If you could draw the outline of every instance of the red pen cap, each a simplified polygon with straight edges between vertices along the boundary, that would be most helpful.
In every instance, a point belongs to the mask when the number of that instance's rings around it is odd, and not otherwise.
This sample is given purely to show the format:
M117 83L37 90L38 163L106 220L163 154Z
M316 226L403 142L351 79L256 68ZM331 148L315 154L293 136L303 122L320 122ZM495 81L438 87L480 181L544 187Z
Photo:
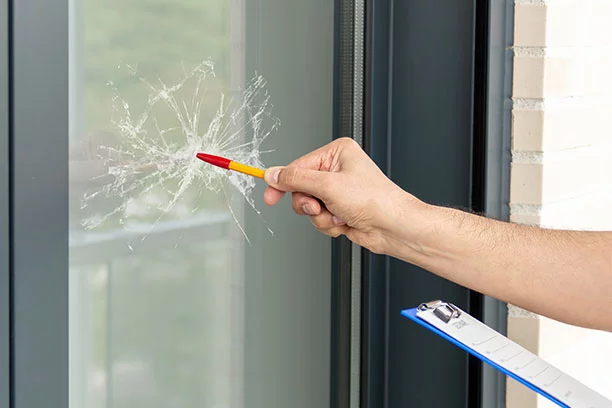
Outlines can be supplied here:
M204 153L197 153L196 156L199 159L210 164L226 169L229 169L229 165L231 161L231 160L228 159L223 157L212 155Z

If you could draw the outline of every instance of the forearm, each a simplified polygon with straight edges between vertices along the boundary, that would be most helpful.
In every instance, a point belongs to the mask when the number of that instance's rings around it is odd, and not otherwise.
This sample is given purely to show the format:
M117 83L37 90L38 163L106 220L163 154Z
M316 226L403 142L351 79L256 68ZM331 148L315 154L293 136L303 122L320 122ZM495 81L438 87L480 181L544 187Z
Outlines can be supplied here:
M584 310L609 310L612 306L612 232L600 232L554 231L500 222L457 210L420 204L420 210L416 213L403 212L388 233L385 248L387 254L417 265L447 279L485 294L549 317L572 324L612 331L612 319L608 313L584 313Z

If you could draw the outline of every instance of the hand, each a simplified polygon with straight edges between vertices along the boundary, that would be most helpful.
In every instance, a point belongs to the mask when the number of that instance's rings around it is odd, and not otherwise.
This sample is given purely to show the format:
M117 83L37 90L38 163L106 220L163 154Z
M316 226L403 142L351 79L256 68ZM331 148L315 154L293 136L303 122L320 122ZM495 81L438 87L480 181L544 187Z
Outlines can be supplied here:
M387 178L356 142L349 138L340 138L296 160L285 167L273 167L266 170L265 179L269 186L264 193L264 201L269 205L275 205L287 191L292 193L292 207L297 214L309 216L312 223L322 233L335 237L343 234L352 241L377 253L385 253L387 238L401 212L420 203L416 198L408 194Z

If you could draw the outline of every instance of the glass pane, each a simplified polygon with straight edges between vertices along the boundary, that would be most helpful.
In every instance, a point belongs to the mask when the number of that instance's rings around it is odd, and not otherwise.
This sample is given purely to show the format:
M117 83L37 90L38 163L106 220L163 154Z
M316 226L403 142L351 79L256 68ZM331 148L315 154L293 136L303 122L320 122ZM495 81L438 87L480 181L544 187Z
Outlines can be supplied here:
M129 0L71 0L70 235L70 346L71 408L232 407L258 408L325 407L329 401L330 277L331 255L329 239L315 232L308 220L293 215L288 199L269 209L262 201L264 182L218 169L194 159L197 151L204 151L262 167L286 163L332 139L333 2L321 1L279 0Z

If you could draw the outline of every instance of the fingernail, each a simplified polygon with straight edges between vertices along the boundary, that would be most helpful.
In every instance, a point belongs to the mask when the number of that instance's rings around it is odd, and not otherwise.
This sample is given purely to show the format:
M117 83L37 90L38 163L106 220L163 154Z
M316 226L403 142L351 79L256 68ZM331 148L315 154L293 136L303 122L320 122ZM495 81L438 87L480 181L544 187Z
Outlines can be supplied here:
M333 215L332 220L335 224L342 224L344 223L339 217L335 216L334 217Z
M281 169L279 168L275 169L273 169L271 173L272 179L275 184L277 184L278 183L279 175Z
M308 215L315 215L314 209L313 209L311 205L307 204L306 204L302 206L302 208L303 212Z

